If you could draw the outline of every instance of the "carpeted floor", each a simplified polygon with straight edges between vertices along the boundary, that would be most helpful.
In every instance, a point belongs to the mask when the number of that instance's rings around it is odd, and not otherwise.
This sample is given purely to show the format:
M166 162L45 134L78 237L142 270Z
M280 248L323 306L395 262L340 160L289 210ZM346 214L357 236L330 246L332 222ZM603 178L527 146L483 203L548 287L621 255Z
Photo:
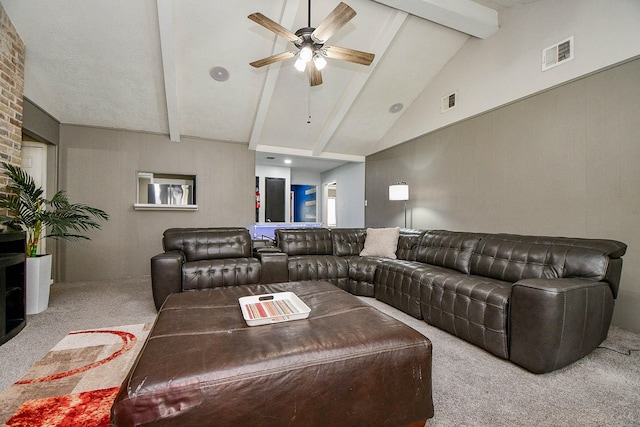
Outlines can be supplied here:
M89 282L57 283L52 285L48 309L41 313L28 316L26 327L16 336L0 347L0 360L2 364L0 371L0 390L3 390L24 375L30 367L40 359L71 331L101 328L122 325L149 323L154 321L156 312L153 302L149 278L103 282Z
M430 338L433 344L433 389L435 416L428 423L429 427L457 426L640 426L640 352L634 351L629 354L629 349L640 349L640 335L613 327L603 345L612 349L597 349L587 357L561 370L546 375L534 375L514 365L371 298L362 298L378 309L402 321ZM0 373L0 389L6 388L26 373L30 366L41 358L70 331L153 322L156 312L152 301L149 279L102 282L56 284L52 286L49 310L37 315L29 316L27 327L17 336L0 347L2 366Z
M428 423L428 427L453 426L640 426L640 334L636 334L614 327L610 329L608 338L603 344L611 349L599 348L583 359L565 368L544 375L535 375L507 361L498 358L441 330L432 327L376 300L366 298L368 302L382 311L400 320L429 337L433 344L433 392L435 415ZM630 354L628 349L638 349Z

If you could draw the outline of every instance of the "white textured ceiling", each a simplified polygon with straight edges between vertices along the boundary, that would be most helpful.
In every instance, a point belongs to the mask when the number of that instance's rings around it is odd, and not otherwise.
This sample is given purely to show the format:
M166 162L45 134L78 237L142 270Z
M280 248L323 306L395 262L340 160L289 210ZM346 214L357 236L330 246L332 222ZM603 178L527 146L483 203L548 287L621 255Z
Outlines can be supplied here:
M26 45L25 95L63 123L163 133L177 141L186 136L243 143L258 152L258 163L270 153L326 160L325 169L347 161L361 161L373 151L368 147L381 138L469 37L464 27L469 21L492 32L497 30L497 10L523 1L457 0L345 0L358 14L332 36L328 44L375 53L376 58L370 67L330 59L322 72L324 84L310 88L306 76L293 68L293 58L258 69L248 66L251 62L295 47L246 17L257 11L292 30L307 26L307 0L59 0L0 0ZM315 27L338 5L338 0L312 1L311 22ZM436 9L447 26L411 14L414 3ZM213 80L208 72L215 66L225 67L231 76L224 83ZM388 110L395 103L403 103L404 109L395 115ZM485 15L495 15L495 23L486 23Z

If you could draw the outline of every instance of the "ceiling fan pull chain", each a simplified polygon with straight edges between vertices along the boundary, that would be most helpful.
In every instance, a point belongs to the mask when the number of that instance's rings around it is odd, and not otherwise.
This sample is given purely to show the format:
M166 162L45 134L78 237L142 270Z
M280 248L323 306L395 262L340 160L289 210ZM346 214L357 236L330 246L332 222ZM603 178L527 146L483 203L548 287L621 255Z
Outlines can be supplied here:
M311 122L311 90L309 86L308 89L308 117L307 124L310 124Z

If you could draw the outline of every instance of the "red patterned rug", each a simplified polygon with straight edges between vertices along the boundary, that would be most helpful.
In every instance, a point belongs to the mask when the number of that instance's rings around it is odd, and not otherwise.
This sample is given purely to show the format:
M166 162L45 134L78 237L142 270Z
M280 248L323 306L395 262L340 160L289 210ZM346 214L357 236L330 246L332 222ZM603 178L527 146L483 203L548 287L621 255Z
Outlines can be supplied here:
M37 427L108 426L110 408L122 382L145 340L151 326L141 324L110 328L71 332L37 363L17 382L0 393L0 424L11 427Z

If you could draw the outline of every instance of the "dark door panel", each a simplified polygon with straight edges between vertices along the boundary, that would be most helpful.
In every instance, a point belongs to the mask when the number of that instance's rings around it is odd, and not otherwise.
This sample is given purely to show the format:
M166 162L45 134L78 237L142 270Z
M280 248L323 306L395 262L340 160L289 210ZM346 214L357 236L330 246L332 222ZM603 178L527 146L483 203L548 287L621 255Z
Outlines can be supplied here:
M285 222L285 178L273 178L265 177L265 183L266 190L265 199L265 221L270 222Z

